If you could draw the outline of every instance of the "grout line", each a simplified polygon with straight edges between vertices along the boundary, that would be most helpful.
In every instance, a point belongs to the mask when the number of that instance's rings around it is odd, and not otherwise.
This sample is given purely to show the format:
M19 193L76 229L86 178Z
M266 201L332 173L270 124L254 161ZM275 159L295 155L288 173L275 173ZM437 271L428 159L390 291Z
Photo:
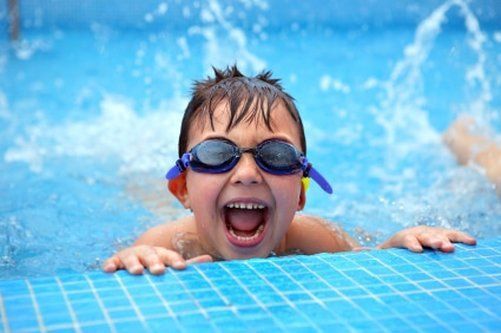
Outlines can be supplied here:
M283 298L289 307L295 309L300 313L302 312L296 307L294 303L293 303L286 297L284 293L283 293L275 286L270 282L267 276L262 274L252 266L246 263L247 266L252 270L259 276L265 280L267 285L271 287L277 294ZM318 331L320 330L317 325L313 322L309 316L302 316L310 323L312 327ZM275 265L273 266L277 267L279 266Z
M89 284L91 288L91 290L96 300L97 301L105 319L105 320L109 327L112 333L117 333L116 328L109 315L108 311L104 305L92 281L88 276L89 275L84 275L84 276L86 280Z
M302 288L304 292L310 296L315 302L319 304L325 309L326 309L325 303L311 292L311 291L305 288L302 284L297 282L297 280L280 266L275 263L274 261L270 261L272 265L276 266L276 267L280 270L286 275L295 283L301 288ZM287 295L287 293L284 293L282 294Z
M124 284L122 279L119 274L114 274L115 279L117 280L121 288L125 294L127 299L128 299L137 317L141 322L144 328L146 329L146 322L144 317L141 311L133 299L131 295Z
M10 333L11 331L9 326L5 309L5 304L4 304L2 295L0 293L0 314L2 318L2 323L4 332L6 333Z
M32 300L33 308L35 311L38 324L40 332L45 332L48 330L47 329L44 325L42 317L40 311L38 303L36 299L34 291L32 286L29 280L27 279L26 278L25 282L29 291L31 300Z
M427 290L423 288L420 284L415 283L419 290L430 296L435 300L446 306L450 311L457 314L461 317L467 322L471 323L476 324L475 322L468 318L463 316L461 312L454 308L449 305L448 302L444 302L437 298L431 293ZM417 305L426 312L425 313L434 318L439 322L443 324L446 328L448 326L446 322L444 322L440 316L428 310L428 309L418 302ZM431 281L440 282L436 277L430 275L418 266L413 264L412 262L403 256L399 256L400 259L404 260L414 268L427 275L431 277ZM439 264L437 263L440 267L458 277L462 277L451 270L446 268L443 264ZM448 287L450 288L445 288L445 290L458 290L452 287Z
M240 287L244 290L245 290L248 295L249 296L255 301L257 305L267 313L274 322L284 330L286 330L286 327L279 321L278 321L268 309L265 304L264 304L252 293L250 291L245 284L242 283L239 278L238 278L224 265L220 265L222 269L226 271L230 276L233 280L235 280ZM244 265L248 266L248 263Z
M166 309L168 313L168 316L172 317L174 320L178 328L181 327L181 326L177 317L177 314L173 312L173 311L166 299L163 297L158 288L153 282L151 279L150 275L146 274L145 273L145 277L148 282L154 291L155 295L161 300L161 302ZM149 318L155 318L155 315L151 315L153 316L149 316ZM160 319L164 317L162 313Z
M381 326L373 316L366 312L364 308L352 301L353 298L347 296L342 293L340 293L342 299L353 305L354 307L358 309L374 322L374 325L376 325L384 331L389 331L383 326ZM348 275L342 271L338 269L332 265L327 261L320 256L317 258L319 259L330 267L334 270L338 272L346 278L354 282L354 286L359 286L363 290L369 295L372 295L369 290L368 290L362 285L353 279ZM325 283L335 289L335 287L322 277L318 274L312 270L306 265L300 262L307 270L311 272ZM373 297L377 302L381 302L378 299Z
M74 330L78 333L81 333L81 329L75 313L73 308L69 301L67 294L61 281L59 277L57 276L56 275L55 279L60 289L65 303L68 309L73 325Z

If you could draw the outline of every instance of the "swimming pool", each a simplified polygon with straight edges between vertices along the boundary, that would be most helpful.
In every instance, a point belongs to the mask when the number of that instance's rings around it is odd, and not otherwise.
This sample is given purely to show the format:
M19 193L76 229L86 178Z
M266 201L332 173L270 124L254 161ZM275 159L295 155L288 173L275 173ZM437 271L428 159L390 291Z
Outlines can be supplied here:
M2 197L0 204L0 280L93 270L113 251L128 244L149 226L187 213L166 192L162 175L176 157L177 135L182 112L186 104L192 79L206 75L212 65L221 67L236 62L248 74L267 68L283 79L284 87L295 97L305 123L310 158L334 185L335 194L329 198L312 185L305 211L337 221L365 244L373 245L403 227L418 224L440 225L465 230L482 239L501 236L501 203L492 186L475 170L458 166L440 140L441 133L460 112L467 112L499 133L501 129L500 60L501 41L500 6L494 1L429 1L417 4L397 4L389 1L365 3L273 1L144 2L140 3L48 1L21 1L22 39L12 44L4 33L0 51L0 182ZM0 4L1 24L7 25L6 7Z

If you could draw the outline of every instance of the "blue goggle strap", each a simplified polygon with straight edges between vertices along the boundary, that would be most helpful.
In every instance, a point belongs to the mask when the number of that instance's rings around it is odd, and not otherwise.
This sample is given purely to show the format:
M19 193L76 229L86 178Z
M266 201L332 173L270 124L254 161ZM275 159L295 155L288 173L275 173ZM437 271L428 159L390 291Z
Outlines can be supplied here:
M332 188L328 181L314 168L313 168L311 163L309 163L305 156L302 162L303 168L303 177L308 177L314 180L323 190L329 194L332 194L333 192Z
M176 162L176 164L168 171L166 175L166 179L171 180L177 177L189 167L191 159L191 153L184 153Z

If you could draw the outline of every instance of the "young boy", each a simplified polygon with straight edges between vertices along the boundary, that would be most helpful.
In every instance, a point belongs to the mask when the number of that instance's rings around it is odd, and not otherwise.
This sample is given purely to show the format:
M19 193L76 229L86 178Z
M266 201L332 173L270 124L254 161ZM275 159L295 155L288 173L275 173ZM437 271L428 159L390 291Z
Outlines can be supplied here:
M265 72L255 77L246 77L234 66L223 71L214 69L216 77L195 83L193 95L184 115L179 140L179 159L167 174L169 191L193 214L179 220L154 227L142 235L132 247L120 251L105 262L103 268L107 273L126 268L131 274L141 274L145 267L153 274L162 274L167 266L182 270L187 264L215 260L266 257L273 253L280 255L299 252L307 254L356 250L360 246L337 226L318 218L296 214L306 204L306 179L311 178L327 192L332 193L330 185L306 159L306 143L302 122L292 97L282 90L279 80L271 78L271 72ZM475 239L459 231L419 226L398 233L378 248L403 247L419 253L424 246L447 252L455 250L451 242L475 243Z

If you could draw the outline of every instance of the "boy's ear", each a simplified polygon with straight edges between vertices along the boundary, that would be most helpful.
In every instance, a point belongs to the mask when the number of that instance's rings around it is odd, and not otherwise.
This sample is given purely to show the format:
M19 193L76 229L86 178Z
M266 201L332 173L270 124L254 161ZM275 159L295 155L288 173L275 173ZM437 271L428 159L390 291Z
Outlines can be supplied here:
M180 202L186 209L191 209L190 204L187 187L186 180L186 175L187 174L183 173L177 177L168 181L168 186L169 190Z
M306 203L306 190L305 183L303 182L301 182L301 191L299 197L298 203L298 207L297 210L299 211L303 210L304 207Z

